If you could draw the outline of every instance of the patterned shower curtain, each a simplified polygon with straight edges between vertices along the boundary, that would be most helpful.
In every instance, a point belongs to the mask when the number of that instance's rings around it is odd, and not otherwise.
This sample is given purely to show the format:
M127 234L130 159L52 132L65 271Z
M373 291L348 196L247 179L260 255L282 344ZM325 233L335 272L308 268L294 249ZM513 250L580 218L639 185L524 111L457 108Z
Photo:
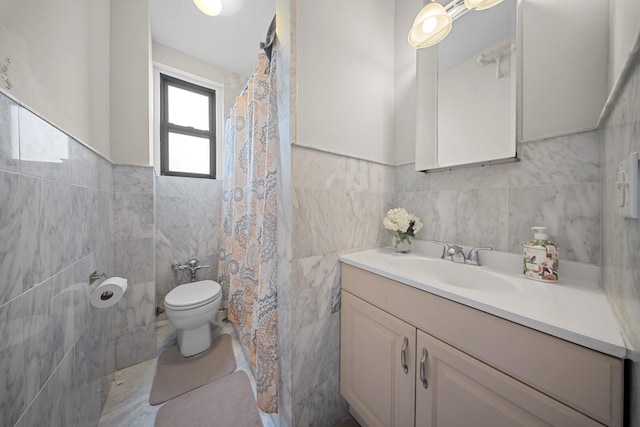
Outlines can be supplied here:
M237 325L240 342L253 368L256 378L258 407L265 412L277 412L278 402L278 374L277 357L278 353L276 289L277 265L277 215L279 167L278 126L275 89L276 59L274 54L270 64L265 54L261 52L258 63L243 95L238 97L227 121L225 133L225 153L223 195L223 220L220 245L219 264L220 280L223 286L223 306L228 306L228 318Z

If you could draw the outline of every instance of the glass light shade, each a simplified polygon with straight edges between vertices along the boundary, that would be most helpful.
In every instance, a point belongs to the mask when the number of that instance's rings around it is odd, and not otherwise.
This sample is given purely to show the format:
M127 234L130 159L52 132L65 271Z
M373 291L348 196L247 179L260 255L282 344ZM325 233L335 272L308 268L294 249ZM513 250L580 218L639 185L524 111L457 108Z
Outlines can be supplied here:
M433 46L445 38L452 28L452 19L447 13L444 7L440 4L435 2L431 2L422 8L416 17L408 36L409 44L417 48L423 48Z
M195 4L201 12L209 16L216 16L220 14L222 9L222 0L194 0Z
M504 0L464 0L465 7L469 9L482 10L487 9L496 5L502 2Z

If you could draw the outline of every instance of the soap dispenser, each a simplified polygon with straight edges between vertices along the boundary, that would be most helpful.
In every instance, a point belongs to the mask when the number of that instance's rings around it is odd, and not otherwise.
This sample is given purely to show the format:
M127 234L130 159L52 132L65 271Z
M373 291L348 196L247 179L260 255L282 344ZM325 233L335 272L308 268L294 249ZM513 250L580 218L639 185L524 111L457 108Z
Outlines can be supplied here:
M524 245L524 274L527 278L547 282L554 282L558 281L558 250L557 245L550 240L545 227L536 226L531 228L534 232L534 238Z

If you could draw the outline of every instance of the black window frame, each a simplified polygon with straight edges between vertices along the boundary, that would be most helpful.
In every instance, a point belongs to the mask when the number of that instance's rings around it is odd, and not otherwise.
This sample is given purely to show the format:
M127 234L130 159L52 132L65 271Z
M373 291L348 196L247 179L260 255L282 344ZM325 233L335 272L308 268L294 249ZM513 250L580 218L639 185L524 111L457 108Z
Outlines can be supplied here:
M166 176L175 176L216 179L216 90L201 86L164 74L160 73L160 151L161 175ZM210 147L210 174L202 174L170 170L168 142L170 132L190 136L205 138L209 139ZM209 99L209 130L207 131L173 124L169 122L168 113L168 90L169 86L175 87L192 92L207 96Z

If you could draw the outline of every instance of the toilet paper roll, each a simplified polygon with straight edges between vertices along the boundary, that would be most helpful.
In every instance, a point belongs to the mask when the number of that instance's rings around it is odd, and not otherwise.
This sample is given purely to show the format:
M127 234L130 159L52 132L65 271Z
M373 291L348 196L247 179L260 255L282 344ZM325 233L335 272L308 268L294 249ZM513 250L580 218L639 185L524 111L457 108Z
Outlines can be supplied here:
M117 303L122 297L126 291L128 286L127 279L116 277L112 277L106 279L91 292L90 297L90 302L92 306L99 308L104 308L109 307Z

